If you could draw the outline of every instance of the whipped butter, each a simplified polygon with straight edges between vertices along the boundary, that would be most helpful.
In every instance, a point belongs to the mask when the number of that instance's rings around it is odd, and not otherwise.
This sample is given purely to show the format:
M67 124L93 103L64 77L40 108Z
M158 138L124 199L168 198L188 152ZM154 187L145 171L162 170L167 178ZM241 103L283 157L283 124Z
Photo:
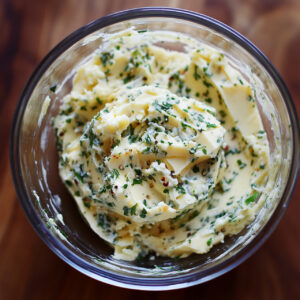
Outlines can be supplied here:
M261 197L269 177L270 148L258 110L253 90L247 81L233 66L224 54L209 46L183 35L167 31L139 32L131 29L106 36L103 44L86 63L78 68L74 77L72 89L62 100L59 113L53 120L57 141L60 175L91 228L103 239L114 247L114 256L119 259L132 260L143 257L149 253L173 257L185 257L193 253L206 253L216 244L224 241L224 236L237 234L254 219L262 204Z

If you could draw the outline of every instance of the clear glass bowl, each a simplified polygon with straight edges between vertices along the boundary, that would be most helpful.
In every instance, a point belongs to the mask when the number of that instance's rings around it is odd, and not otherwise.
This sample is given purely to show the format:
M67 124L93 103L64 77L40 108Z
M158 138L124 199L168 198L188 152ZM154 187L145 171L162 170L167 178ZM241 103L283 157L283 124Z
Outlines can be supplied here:
M41 238L60 258L81 272L100 281L123 287L145 290L166 290L190 286L207 281L229 271L245 260L259 248L275 228L286 209L295 183L299 166L299 124L293 103L286 87L276 70L268 60L251 42L229 27L207 16L184 10L168 8L140 8L112 14L99 19L77 30L55 47L42 61L29 80L23 91L14 116L11 132L10 149L10 158L14 182L19 199L30 222ZM64 95L70 91L72 78L75 69L87 59L102 43L102 34L116 32L132 26L140 30L169 30L184 33L222 50L251 81L259 95L265 94L269 106L267 110L260 110L272 150L272 156L278 150L282 152L275 184L279 186L279 192L272 196L267 205L263 207L254 221L238 235L226 238L224 243L214 246L209 253L202 255L192 255L186 258L177 260L163 257L139 262L128 262L115 260L112 256L113 250L91 230L81 217L75 203L64 186L58 174L58 165L54 134L50 119L57 113L60 101ZM51 99L47 112L43 117L42 111L46 108L43 104L47 95ZM49 87L57 83L57 89L55 93L49 91ZM278 127L278 136L271 130L275 123ZM275 115L275 120L271 120L270 115Z

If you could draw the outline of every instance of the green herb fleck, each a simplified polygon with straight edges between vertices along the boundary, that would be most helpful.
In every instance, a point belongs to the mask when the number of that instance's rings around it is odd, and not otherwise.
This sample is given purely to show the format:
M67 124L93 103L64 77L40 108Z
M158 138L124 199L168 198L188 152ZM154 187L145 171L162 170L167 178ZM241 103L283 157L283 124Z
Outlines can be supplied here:
M258 139L262 139L265 134L265 131L264 130L260 130L259 132L258 130L257 137Z
M141 176L142 174L142 170L140 169L134 169L136 175Z
M65 182L70 188L73 184L71 181L67 180Z
M126 216L128 216L130 210L128 206L124 206L123 209L123 214Z
M141 184L142 184L142 178L134 178L132 184L132 185Z
M248 205L253 202L256 202L254 201L258 198L259 194L256 190L252 195L245 200L245 203Z
M194 71L193 75L195 80L197 80L201 78L201 76L198 72L198 66L196 65L195 64Z
M212 84L205 80L203 80L203 84L207 87L212 87Z
M49 88L51 92L55 93L57 86L55 83L54 85L53 85Z
M146 144L151 145L151 139L149 135L146 135L145 140Z
M107 66L106 65L109 61L110 60L113 58L114 54L112 54L109 52L104 52L102 53L101 54L100 59L103 65L103 66Z
M183 186L179 185L174 188L178 191L178 192L182 194L186 194L186 192Z
M147 214L147 211L144 207L140 213L140 216L141 218L145 218Z
M207 128L215 128L218 126L216 124L208 123L207 124Z
M137 202L135 205L130 208L130 212L131 216L135 214L137 206Z
M117 179L119 176L119 171L117 169L113 169L111 173L111 177L115 179Z
M243 162L239 159L238 161L237 159L237 163L240 169L242 169L246 167L247 165L247 164Z
M226 113L224 110L220 110L219 112L222 118L225 118L227 114Z
M104 214L98 214L97 222L98 226L99 226L104 229L106 229L110 227L110 220L108 216Z
M208 240L207 241L207 246L210 246L212 243L212 237Z
M88 199L85 198L82 200L85 207L90 208L91 207L90 203Z

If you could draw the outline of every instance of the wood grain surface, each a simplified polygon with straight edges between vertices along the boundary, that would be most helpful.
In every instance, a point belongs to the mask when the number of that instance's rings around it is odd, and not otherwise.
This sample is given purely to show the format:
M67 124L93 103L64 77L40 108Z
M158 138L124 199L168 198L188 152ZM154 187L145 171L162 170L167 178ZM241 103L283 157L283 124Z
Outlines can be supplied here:
M258 0L234 0L228 1L208 0L204 1L190 0L159 1L115 0L89 0L85 1L59 0L44 1L28 0L0 0L0 104L0 135L1 139L0 152L1 177L0 184L0 299L103 299L107 298L112 299L189 299L300 299L300 189L298 184L286 213L276 230L264 245L249 259L239 267L219 278L205 284L182 290L166 292L140 292L123 289L100 283L81 274L70 267L53 254L38 237L26 219L17 199L11 177L8 148L9 130L13 112L23 86L39 62L53 46L74 30L90 21L112 12L140 6L171 6L193 10L214 17L238 30L258 46L269 58L280 72L291 93L299 114L300 110L300 1Z

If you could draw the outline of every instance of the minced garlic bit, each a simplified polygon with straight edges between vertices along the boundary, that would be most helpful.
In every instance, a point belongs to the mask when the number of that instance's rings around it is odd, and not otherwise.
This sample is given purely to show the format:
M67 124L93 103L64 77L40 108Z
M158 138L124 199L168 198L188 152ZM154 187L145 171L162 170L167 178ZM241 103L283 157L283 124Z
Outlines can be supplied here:
M269 145L250 85L229 63L223 54L186 36L168 32L139 32L132 29L106 36L104 44L92 59L78 69L74 78L72 91L64 97L58 114L53 121L60 159L59 164L60 175L77 203L80 210L95 232L115 248L115 258L129 260L143 257L149 252L172 257L185 257L193 253L206 253L216 244L223 241L225 236L238 233L251 222L261 205L260 194L268 179L269 165ZM185 48L179 47L178 39L184 44Z

